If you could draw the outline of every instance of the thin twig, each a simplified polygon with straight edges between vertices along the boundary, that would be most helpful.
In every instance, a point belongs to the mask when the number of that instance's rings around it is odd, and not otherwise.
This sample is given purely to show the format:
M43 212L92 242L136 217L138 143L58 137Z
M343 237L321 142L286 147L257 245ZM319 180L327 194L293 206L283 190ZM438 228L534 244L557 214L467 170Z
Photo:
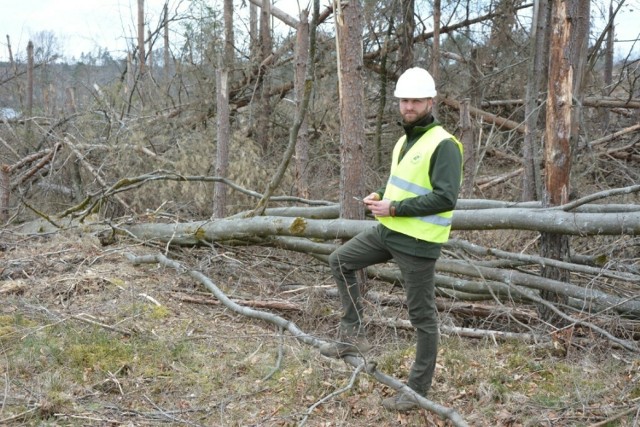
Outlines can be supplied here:
M264 382L270 379L274 374L280 370L282 362L284 355L284 331L282 327L278 328L279 341L278 354L276 364L268 375L267 375L260 381Z
M155 404L147 395L143 395L144 398L166 418L176 422L200 427L202 425L186 420L185 420L175 417Z
M608 425L622 417L632 413L636 411L636 418L640 412L640 405L634 406L624 411L614 415L600 422L591 425L588 427L602 427Z
M108 330L119 333L125 336L131 336L132 332L128 330L118 328L98 322L94 320L82 317L87 314L81 313L80 314L71 316L71 318L90 324L101 327Z
M298 427L303 427L310 415L315 409L317 407L327 401L353 388L353 386L358 375L365 367L365 362L356 367L351 376L349 383L344 387L333 392L329 394L312 405L308 409L303 418L298 425Z

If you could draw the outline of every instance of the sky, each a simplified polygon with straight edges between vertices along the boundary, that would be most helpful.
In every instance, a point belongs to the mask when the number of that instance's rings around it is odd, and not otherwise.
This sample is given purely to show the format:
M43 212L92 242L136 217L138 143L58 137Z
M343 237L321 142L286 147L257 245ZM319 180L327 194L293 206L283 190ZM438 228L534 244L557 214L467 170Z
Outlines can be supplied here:
M43 31L51 31L56 35L65 58L79 57L81 53L94 53L99 48L106 48L113 53L113 57L120 57L126 50L127 38L135 35L137 16L137 0L0 0L0 28L2 35L0 42L0 61L7 60L8 54L6 34L10 36L13 54L25 51L28 41L36 33ZM147 14L147 19L157 22L161 13L165 0L145 0ZM170 4L179 4L179 2L171 0Z
M108 48L114 58L124 56L128 45L135 36L137 24L137 0L0 0L0 61L8 61L7 33L10 37L13 54L25 52L28 41L34 34L44 31L51 31L58 40L65 58L79 58L81 53L95 53L100 48ZM145 0L145 21L153 23L154 29L159 21L165 0ZM298 13L298 0L277 0L271 4L297 17ZM170 17L176 9L185 11L190 0L169 0ZM305 8L308 0L299 0ZM217 0L209 0L207 4L214 4ZM322 0L325 4L329 0Z
M107 48L114 58L125 56L128 37L135 37L137 0L0 0L0 61L8 61L7 35L9 35L14 55L23 58L29 38L40 31L49 31L55 34L65 58L79 58L81 53L96 53L99 48ZM621 14L621 21L617 23L617 39L622 40L638 39L640 18L640 0L626 0L627 5ZM146 21L157 23L165 0L145 0ZM296 0L280 0L273 2L275 6L296 17L298 8ZM180 7L184 9L189 0L169 0L170 11ZM632 43L617 43L617 55L625 55ZM640 43L636 43L634 54L637 58L640 54ZM322 9L330 0L321 0ZM309 0L300 0L304 7ZM599 12L598 7L594 7L592 13ZM215 0L208 0L212 5Z

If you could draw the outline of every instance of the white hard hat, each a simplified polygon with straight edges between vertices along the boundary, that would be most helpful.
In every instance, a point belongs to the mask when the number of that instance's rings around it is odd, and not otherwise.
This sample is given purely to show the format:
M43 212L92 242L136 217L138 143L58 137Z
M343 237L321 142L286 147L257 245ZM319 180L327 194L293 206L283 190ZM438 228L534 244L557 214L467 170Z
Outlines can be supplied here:
M435 83L429 72L422 68L416 67L407 70L400 76L395 87L394 96L398 98L414 99L431 98L435 97L437 94Z

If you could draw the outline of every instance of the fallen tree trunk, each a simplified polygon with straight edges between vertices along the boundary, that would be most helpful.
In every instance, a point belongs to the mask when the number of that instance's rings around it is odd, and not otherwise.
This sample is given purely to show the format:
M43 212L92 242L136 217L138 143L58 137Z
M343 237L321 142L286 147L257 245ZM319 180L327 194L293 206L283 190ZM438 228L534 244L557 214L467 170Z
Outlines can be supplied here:
M125 227L126 232L142 240L159 241L175 245L194 245L228 241L240 241L256 243L269 239L279 246L303 252L322 253L326 255L334 249L335 245L305 240L309 239L321 239L325 241L350 238L367 227L375 226L376 222L364 220L310 220L297 217L254 217L243 219L231 219L173 224L139 224ZM625 313L640 317L640 301L608 294L589 287L585 288L565 282L545 279L536 275L510 269L504 269L485 266L478 263L472 263L441 258L437 264L438 273L448 273L482 279L476 283L458 279L449 281L440 278L441 287L449 286L456 291L483 294L489 292L510 298L514 295L530 300L537 298L536 292L552 290L563 294L575 300L575 305L585 308L591 307ZM561 211L548 210L543 212L560 218L570 216L608 216L604 214L574 214ZM491 219L491 214L484 216L486 212L504 211L523 212L518 209L488 209L480 211L467 211L477 216L483 216L488 223ZM522 255L512 257L527 263L535 261L544 266L546 259ZM598 273L583 267L576 267L576 271ZM286 237L303 237L307 239L284 240ZM528 288L529 292L519 291L514 286ZM568 263L563 263L560 267L567 269L572 266ZM483 250L467 244L467 250L472 248L481 252ZM623 275L627 279L635 278L635 275ZM637 219L640 223L640 213L634 213ZM496 254L504 256L508 254L497 251ZM468 221L472 221L471 215L466 215ZM487 289L487 283L491 283L491 287ZM523 210L532 213L531 209ZM626 214L610 214L616 216ZM534 210L534 215L540 211Z
M438 311L462 317L474 317L486 319L512 318L526 324L539 320L536 310L513 307L500 307L455 301L450 301L439 297L436 301L436 306ZM368 290L364 298L376 305L393 306L406 306L406 297L397 293L392 295L384 293ZM322 293L322 295L333 298L338 298L338 294L337 287L333 286L327 287L311 287L303 285L281 285L283 293L311 291L317 291ZM451 327L448 331L458 331L458 328Z
M349 238L368 227L376 226L377 222L366 220L316 220L299 217L278 217L262 216L249 218L167 224L161 223L132 225L122 227L129 233L140 239L157 239L174 244L192 245L202 243L273 235L298 236L310 238L335 239ZM593 235L640 235L640 212L592 213L577 213L546 209L519 209L500 208L469 211L454 211L452 230L485 230L514 229L582 236Z

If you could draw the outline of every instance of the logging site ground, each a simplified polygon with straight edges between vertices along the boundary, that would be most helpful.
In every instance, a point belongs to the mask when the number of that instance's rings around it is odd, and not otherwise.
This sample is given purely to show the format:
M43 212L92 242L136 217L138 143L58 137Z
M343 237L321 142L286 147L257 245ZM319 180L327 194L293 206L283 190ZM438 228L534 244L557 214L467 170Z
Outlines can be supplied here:
M260 246L169 249L125 239L101 243L96 234L82 228L36 235L7 228L1 234L0 379L0 426L142 426L165 425L212 426L445 426L451 423L424 409L401 414L384 411L380 401L393 392L363 371L352 379L354 368L342 361L324 358L314 347L302 343L270 323L242 316L227 308L186 271L200 271L236 303L284 317L307 333L326 339L334 336L339 314L338 301L330 292L333 287L327 266L305 255ZM455 302L441 300L439 308L443 330L435 381L428 399L454 410L471 426L637 426L640 419L640 357L587 328L577 326L557 331L549 341L532 342L522 338L527 333L544 334L547 329L532 305L497 305L489 301ZM374 279L368 282L369 293L385 296L367 304L370 338L376 346L371 357L383 373L404 381L413 358L413 332L396 322L406 318L399 287ZM125 255L163 254L185 267L180 271L155 263L133 265ZM637 338L639 323L612 315L606 328L624 330ZM514 333L511 338L488 334L474 337L455 332L454 326Z
M634 50L614 61L614 46L639 40L616 41L615 14L631 16L640 0L613 2L607 16L604 3L588 2L444 2L378 1L318 2L294 20L275 7L260 12L249 4L274 5L278 2L166 2L161 23L145 22L144 0L137 1L135 38L123 33L128 52L95 51L67 65L55 34L43 30L23 50L13 34L0 47L11 59L0 66L0 426L388 427L393 426L462 427L640 427L640 64ZM382 401L404 386L415 354L415 341L397 268L391 263L362 271L364 319L373 349L364 363L322 357L318 345L335 339L342 309L325 259L340 244L369 225L360 198L387 184L392 156L403 131L395 85L405 70L416 66L435 71L435 118L464 145L464 175L451 226L452 234L436 264L436 299L441 337L433 386L416 410L400 414L383 409ZM410 159L429 164L425 185L437 192L436 145L424 134L414 146L431 146ZM293 27L286 35L271 37L270 15ZM609 21L604 33L588 23ZM169 3L185 5L185 12L170 11ZM410 96L434 96L434 89Z

